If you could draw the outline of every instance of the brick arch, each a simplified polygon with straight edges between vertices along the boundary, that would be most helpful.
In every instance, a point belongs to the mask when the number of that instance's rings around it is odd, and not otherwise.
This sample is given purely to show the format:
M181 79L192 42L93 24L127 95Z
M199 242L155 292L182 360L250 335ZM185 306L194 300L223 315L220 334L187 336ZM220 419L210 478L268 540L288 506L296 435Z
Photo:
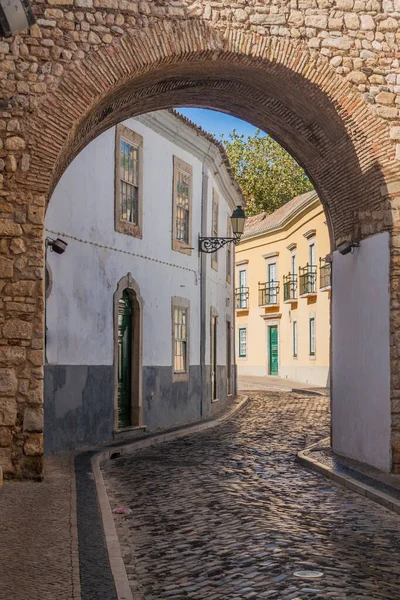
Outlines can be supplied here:
M333 242L349 237L356 238L390 226L390 215L383 221L374 220L374 230L362 228L362 215L381 210L382 204L382 188L395 177L393 169L394 150L386 123L372 114L370 108L352 84L336 73L322 57L313 57L301 42L264 37L235 30L217 31L201 20L158 23L122 37L117 45L103 48L91 54L62 77L56 89L42 101L37 112L25 125L32 158L26 183L48 197L70 161L97 135L127 117L176 105L200 106L222 110L241 117L266 130L292 154L306 170L313 181L325 206L333 234Z

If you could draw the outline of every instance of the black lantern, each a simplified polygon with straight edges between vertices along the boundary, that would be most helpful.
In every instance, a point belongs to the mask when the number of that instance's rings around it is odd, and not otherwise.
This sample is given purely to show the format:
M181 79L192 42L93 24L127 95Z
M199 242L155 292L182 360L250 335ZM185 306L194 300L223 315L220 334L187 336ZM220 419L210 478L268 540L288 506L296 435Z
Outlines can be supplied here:
M245 224L246 216L242 206L238 205L232 214L231 219L232 229L234 236L241 236L243 233Z
M231 215L231 221L233 236L235 237L203 237L199 236L199 252L212 253L217 251L228 243L238 244L244 231L246 216L242 206L238 205Z

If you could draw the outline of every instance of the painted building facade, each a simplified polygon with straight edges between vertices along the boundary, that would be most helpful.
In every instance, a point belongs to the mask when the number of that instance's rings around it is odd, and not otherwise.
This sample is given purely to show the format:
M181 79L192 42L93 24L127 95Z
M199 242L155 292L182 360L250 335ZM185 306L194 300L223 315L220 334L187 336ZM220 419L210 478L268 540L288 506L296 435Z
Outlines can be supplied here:
M236 327L238 375L262 376L271 375L323 386L329 386L331 264L325 260L330 251L329 233L324 210L315 192L310 192L295 198L269 216L265 213L248 218L242 239L236 251Z
M230 214L243 199L222 148L213 138L172 111L160 111L126 121L108 130L87 146L71 164L56 187L46 215L46 234L50 239L61 238L69 244L63 256L46 249L46 345L44 430L46 453L106 441L143 426L150 430L203 418L235 392L233 254L231 244L213 255L198 253L198 235L230 235Z

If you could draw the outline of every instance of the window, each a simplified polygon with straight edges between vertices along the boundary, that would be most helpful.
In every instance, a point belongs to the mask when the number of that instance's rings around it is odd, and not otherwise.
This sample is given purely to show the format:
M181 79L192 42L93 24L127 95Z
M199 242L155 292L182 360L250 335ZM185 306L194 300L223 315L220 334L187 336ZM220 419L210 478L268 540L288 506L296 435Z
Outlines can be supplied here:
M226 280L229 284L231 282L232 270L232 246L229 242L226 246ZM232 233L230 220L228 217L227 233L227 237L232 237Z
M174 156L173 161L174 172L173 179L173 236L172 245L173 249L184 253L191 254L191 216L192 194L192 167L188 164Z
M277 270L277 263L276 262L272 263L269 263L267 267L268 269L268 276L267 297L267 304L277 304L278 300L278 293Z
M309 240L309 256L310 276L311 274L310 283L310 292L315 293L316 291L316 277L317 279L316 255L315 238Z
M315 338L315 317L310 317L309 320L309 352L310 356L314 356L315 354L316 341Z
M297 321L293 321L293 357L297 357L298 347L298 342L297 325Z
M142 237L141 227L142 197L142 161L143 139L142 137L123 125L118 125L116 129L116 172L115 177L116 181L115 190L115 230L119 232L137 237Z
M239 328L239 357L246 357L247 355L247 329L245 328Z
M236 292L237 302L236 307L240 309L244 309L248 308L248 303L249 291L247 285L247 269L239 270L239 287Z
M297 269L296 252L297 251L293 250L291 252L291 274L294 278L297 274Z
M218 194L213 187L212 200L212 226L211 237L218 237L218 221L219 201ZM211 256L211 267L217 270L218 266L218 252L214 252Z
M189 301L183 298L175 297L172 300L172 339L173 381L187 381L189 377Z

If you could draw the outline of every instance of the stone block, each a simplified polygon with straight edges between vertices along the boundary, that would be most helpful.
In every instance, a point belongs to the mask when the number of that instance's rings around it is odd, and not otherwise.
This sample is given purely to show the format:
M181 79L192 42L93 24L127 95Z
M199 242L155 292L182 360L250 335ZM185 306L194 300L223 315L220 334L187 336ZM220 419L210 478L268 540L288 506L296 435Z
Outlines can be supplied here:
M396 97L396 94L389 92L382 91L376 95L375 99L377 103L385 105L393 105Z
M10 319L5 322L3 329L3 337L9 339L30 339L32 335L32 323L19 319Z
M24 348L17 346L0 346L0 365L5 366L10 366L14 365L21 364L25 361L26 352Z
M0 448L8 447L10 446L12 442L13 436L11 429L9 427L1 426L0 427Z
M17 413L17 404L15 398L7 397L9 398L0 397L0 426L14 426L16 421Z
M10 219L0 219L0 236L18 236L22 235L22 230L21 226Z
M9 278L13 276L13 261L4 257L0 257L0 278Z
M5 142L5 146L6 150L16 151L25 149L26 145L26 143L24 139L18 136L13 136L8 138L7 138Z
M39 456L43 454L43 437L42 433L34 433L26 436L24 444L24 454L28 456Z
M327 16L323 15L306 15L305 19L305 23L306 27L309 27L317 29L326 29L327 27Z
M374 30L376 27L375 22L372 16L368 15L361 15L360 18L360 28L365 31Z
M16 393L18 384L16 375L14 369L4 368L0 368L0 396L14 396Z
M26 407L23 420L23 430L30 432L43 432L43 407Z
M28 359L33 365L38 366L42 365L44 360L44 355L43 350L30 350L32 351L28 351L27 357Z
M14 297L32 297L35 289L36 283L35 281L27 280L22 280L11 284L7 285L7 294Z
M11 474L14 473L14 469L11 458L11 448L0 448L0 465L2 472L3 475Z

